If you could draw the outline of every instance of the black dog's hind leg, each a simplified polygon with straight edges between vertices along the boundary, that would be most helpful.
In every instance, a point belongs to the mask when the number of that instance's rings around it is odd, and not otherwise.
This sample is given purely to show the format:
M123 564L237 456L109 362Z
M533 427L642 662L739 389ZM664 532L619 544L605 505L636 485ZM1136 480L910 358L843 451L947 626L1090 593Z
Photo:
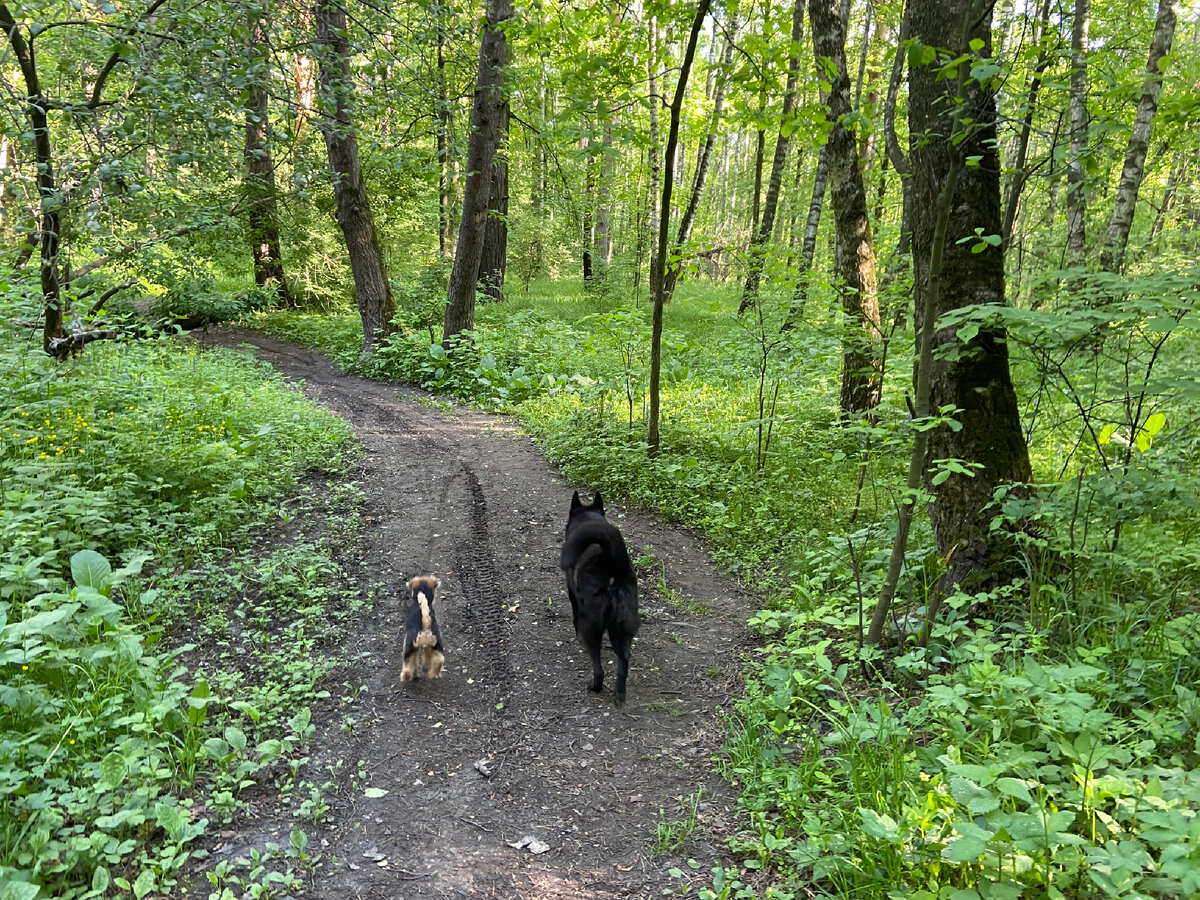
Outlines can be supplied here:
M621 706L625 703L627 678L631 653L632 636L622 634L618 636L609 631L613 649L617 656L617 677L614 694L616 705Z
M577 633L578 638L590 655L593 669L593 680L588 689L591 692L600 692L603 686L604 672L601 662L601 655L603 632L603 628L587 628Z

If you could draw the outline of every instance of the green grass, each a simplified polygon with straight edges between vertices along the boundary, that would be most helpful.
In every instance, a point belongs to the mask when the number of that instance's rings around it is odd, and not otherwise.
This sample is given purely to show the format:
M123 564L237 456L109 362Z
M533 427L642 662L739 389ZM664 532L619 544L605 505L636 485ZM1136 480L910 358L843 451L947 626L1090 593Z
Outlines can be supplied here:
M912 638L940 569L926 517L917 521L899 591L894 634L884 656L858 647L859 622L880 592L911 435L902 396L910 385L911 333L898 332L878 424L846 428L837 423L838 342L825 302L814 294L807 323L770 352L765 382L775 403L769 451L759 447L760 353L776 332L781 304L768 296L763 321L736 322L736 291L688 283L665 313L662 453L650 461L644 443L649 314L613 295L585 296L574 283L540 281L478 311L474 347L445 354L428 333L397 339L365 371L515 414L569 479L639 503L701 531L712 540L718 559L763 592L766 607L750 619L762 645L747 668L720 766L738 789L742 824L731 843L740 863L704 876L679 873L680 890L711 898L823 896L976 899L1200 896L1200 699L1200 618L1200 491L1195 472L1197 404L1191 276L1138 276L1115 285L1096 278L1097 302L1084 309L1007 311L1016 380L1033 435L1037 483L1027 495L997 495L996 524L1014 529L1024 579L992 596L947 598L926 650ZM271 326L337 351L346 362L357 348L354 321L338 320L335 339L305 320L272 316ZM1152 442L1120 421L1144 390L1148 398L1137 425L1160 412ZM1177 316L1184 323L1156 357L1148 348ZM656 844L674 844L678 822L663 818ZM1087 429L1116 435L1100 454ZM1085 342L1106 335L1100 352Z
M24 333L0 327L0 777L0 893L19 899L169 893L201 837L237 815L245 789L270 778L294 778L300 750L312 732L308 710L337 655L330 652L338 628L366 598L341 596L335 532L279 552L247 553L265 523L294 517L300 477L316 469L335 472L352 448L349 427L243 354L211 350L174 338L95 343L81 357L56 365ZM333 503L353 523L353 496L337 489L313 495L312 504ZM3 321L30 315L19 287L3 301Z

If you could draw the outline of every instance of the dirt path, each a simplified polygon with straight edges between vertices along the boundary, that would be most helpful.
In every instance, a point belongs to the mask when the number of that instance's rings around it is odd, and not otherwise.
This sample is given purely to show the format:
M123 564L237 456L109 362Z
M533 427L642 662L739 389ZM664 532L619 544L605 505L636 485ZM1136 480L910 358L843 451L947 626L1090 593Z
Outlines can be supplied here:
M225 329L208 338L231 348L245 343L289 378L304 380L307 394L351 421L367 453L360 475L368 527L361 548L364 578L389 586L342 650L353 662L344 679L362 691L352 706L319 711L307 777L317 780L340 759L329 814L316 829L309 827L310 847L323 855L304 895L325 898L495 897L500 898L657 897L676 883L667 870L692 857L706 870L722 858L719 836L732 824L730 792L708 759L720 743L719 716L736 687L749 600L734 583L714 573L702 548L689 534L614 502L607 504L636 558L647 544L665 561L669 599L657 592L658 573L641 571L643 626L634 646L627 705L619 711L611 703L612 653L604 649L609 676L602 695L588 694L589 661L573 639L570 611L557 562L572 486L565 483L511 419L460 409L444 412L423 403L419 392L341 374L321 355L251 332ZM446 675L439 681L400 682L403 580L433 572L443 580L438 612L446 648ZM287 840L291 814L272 806L240 833L228 835L220 854L236 853L262 839ZM679 802L700 790L699 825L681 852L655 855L657 826L689 817ZM540 854L510 846L528 836L550 847ZM366 798L367 786L389 791L383 798Z

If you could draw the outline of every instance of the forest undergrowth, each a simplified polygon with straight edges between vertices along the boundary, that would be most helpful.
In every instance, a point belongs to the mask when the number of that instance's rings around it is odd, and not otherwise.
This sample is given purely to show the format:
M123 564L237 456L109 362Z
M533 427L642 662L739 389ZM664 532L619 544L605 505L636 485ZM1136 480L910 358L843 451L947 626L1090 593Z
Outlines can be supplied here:
M1001 488L993 503L993 528L1009 531L1019 577L1001 590L945 596L923 647L919 635L942 568L926 519L919 518L884 648L863 649L861 631L883 583L912 432L904 397L911 375L912 331L895 331L882 406L875 421L843 424L835 406L841 336L819 303L803 326L782 336L768 297L750 317L735 318L736 295L719 287L685 284L669 310L664 338L663 443L656 460L647 463L643 422L650 312L613 294L542 281L478 311L472 345L444 350L435 323L410 301L400 331L363 367L358 317L264 312L251 324L327 352L346 369L406 382L517 415L569 478L656 509L706 534L720 562L760 592L767 602L750 620L762 643L746 662L745 684L719 765L738 790L742 824L730 844L741 864L707 873L678 871L678 894L713 898L829 896L951 898L1196 896L1200 891L1200 619L1200 534L1193 460L1196 448L1195 276L1181 263L1176 273L1126 278L1059 273L1031 287L1031 302L989 313L1004 317L1035 468L1035 484L1023 491ZM987 320L977 309L952 322L964 339ZM970 477L957 460L939 460L932 478ZM1066 282L1083 303L1046 306ZM942 410L940 427L953 427L954 410Z
M338 661L330 641L365 602L360 591L345 592L335 550L353 537L360 493L340 475L355 452L348 425L246 355L205 349L174 335L100 344L62 364L36 351L19 322L35 316L26 290L9 282L0 299L0 662L0 894L7 900L54 897L157 896L177 892L217 831L243 813L263 785L273 783L309 821L322 814L304 776L311 712ZM256 897L287 890L310 859L304 827L297 827L286 846L270 846L259 858L225 865L224 883ZM271 530L336 519L340 526L295 533L286 548L274 550L264 538Z

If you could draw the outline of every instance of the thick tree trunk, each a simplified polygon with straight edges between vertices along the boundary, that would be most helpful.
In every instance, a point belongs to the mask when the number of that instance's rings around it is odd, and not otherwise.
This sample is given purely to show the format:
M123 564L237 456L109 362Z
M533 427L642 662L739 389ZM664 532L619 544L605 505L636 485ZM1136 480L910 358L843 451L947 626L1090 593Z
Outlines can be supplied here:
M507 219L509 203L509 171L507 150L506 146L509 128L509 111L507 98L505 98L500 127L500 148L494 157L483 252L481 256L479 282L484 292L498 301L504 301L503 291L506 268L507 238Z
M996 144L996 113L994 87L961 78L962 106L955 104L956 83L941 77L937 64L911 67L909 101L910 160L912 169L915 318L918 334L925 324L927 298L933 320L967 305L1005 303L1004 255L1002 245L973 253L978 228L986 235L1000 232L1000 168ZM986 507L999 483L1029 481L1031 468L1010 373L1005 331L994 327L982 327L977 335L962 345L954 328L938 328L932 335L933 353L928 372L930 411L953 407L962 430L940 427L929 432L929 446L923 467L926 486L935 496L930 508L939 555L948 561L945 586L962 585L966 590L983 589L1007 574L1006 546L990 530ZM930 47L945 43L947 24L975 19L978 23L964 38L983 41L977 57L991 57L991 14L968 16L968 6L980 9L980 0L942 0L914 5L911 12L912 37ZM975 467L973 478L955 473L938 485L932 482L934 461L955 458ZM939 235L939 196L952 168L956 170L956 191ZM951 138L956 126L947 110L957 110L964 121L957 146ZM930 271L935 246L942 257L939 271Z
M512 14L512 0L488 0L486 25L483 31L472 114L462 214L457 248L450 280L444 322L443 341L448 342L459 333L473 328L476 292L485 235L491 191L491 175L502 123L507 120L507 102L503 86L503 68L508 64L509 56L504 26Z
M345 9L332 0L318 0L315 19L318 45L320 49L319 79L323 111L322 129L332 176L337 210L336 217L345 239L355 287L356 301L363 327L363 353L372 353L379 341L394 332L395 307L373 218L360 159L357 139L350 115L350 104L353 93Z
M724 95L735 48L734 37L737 27L736 19L729 23L729 31L724 48L720 72L716 74L713 92L713 109L710 128L699 154L690 197L681 218L675 244L675 253L680 252L690 239L695 219L704 190L711 157L719 129L723 110ZM679 266L669 268L664 289L665 303L670 301L677 282Z
M837 236L837 267L844 318L843 367L840 406L846 416L871 411L879 404L881 392L881 334L877 292L875 256L862 175L854 134L844 124L853 112L845 51L845 34L839 13L841 0L812 0L810 7L814 53L818 70L833 74L827 101L827 114L831 129L827 141L833 209Z
M250 70L247 74L246 88L244 157L246 166L245 189L247 200L247 221L252 254L254 280L257 285L274 287L281 303L288 305L290 301L284 275L284 268L280 247L275 179L271 142L268 83L270 74L268 45L269 9L268 1L252 6L249 16L248 44Z
M1067 263L1071 268L1085 265L1086 249L1086 215L1085 158L1088 152L1088 133L1089 129L1087 64L1090 0L1075 0L1072 34L1072 64L1069 99L1070 140L1067 168Z
M712 0L700 0L691 28L682 63L676 89L670 109L670 123L664 157L667 164L664 172L656 254L657 262L652 271L667 273L670 216L674 169L671 163L677 148L681 111L699 34L710 7ZM651 455L657 454L660 441L660 405L661 345L663 326L664 295L665 277L656 277L654 285L651 342L651 360L649 384L649 418L647 434L647 444Z
M790 136L794 127L792 116L796 102L796 89L799 65L799 48L802 37L805 0L794 0L788 68L779 136L776 143L766 198L763 206L762 217L750 248L747 277L739 310L739 315L756 302L766 257L773 229L787 156L790 145Z
M1170 53L1178 15L1179 0L1161 0L1150 46L1145 78L1130 137L1104 246L1101 256L1101 267L1106 271L1119 272L1122 268L1145 166L1152 128L1162 87L1161 60Z

